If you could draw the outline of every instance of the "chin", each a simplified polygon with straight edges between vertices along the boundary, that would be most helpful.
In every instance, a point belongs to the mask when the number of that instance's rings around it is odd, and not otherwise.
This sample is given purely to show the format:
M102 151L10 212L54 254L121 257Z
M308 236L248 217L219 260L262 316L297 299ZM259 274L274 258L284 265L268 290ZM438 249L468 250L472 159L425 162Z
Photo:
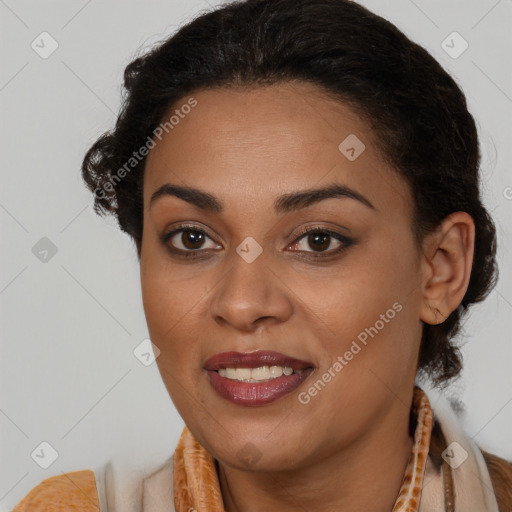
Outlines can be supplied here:
M269 472L286 472L296 470L300 465L301 461L297 460L297 453L296 449L292 449L288 450L284 449L277 451L271 448L267 449L250 442L244 444L235 452L223 449L218 452L218 456L214 455L217 460L228 467L242 471Z
M279 422L274 422L257 426L252 422L241 422L238 429L229 429L227 433L218 427L213 436L210 429L192 433L214 458L229 467L244 471L277 472L295 470L305 458L303 448L298 452L297 447L305 444L299 441L300 436L291 435L288 429L282 429L282 435L275 435L275 429ZM301 461L297 460L299 453Z

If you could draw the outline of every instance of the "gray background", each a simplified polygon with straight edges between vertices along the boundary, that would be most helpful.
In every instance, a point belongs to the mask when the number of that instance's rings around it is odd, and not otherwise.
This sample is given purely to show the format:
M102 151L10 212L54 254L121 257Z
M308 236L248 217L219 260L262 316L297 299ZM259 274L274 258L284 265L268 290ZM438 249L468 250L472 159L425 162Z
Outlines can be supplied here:
M42 479L67 471L96 467L110 459L150 467L171 455L183 425L165 390L155 364L146 367L132 352L148 335L141 303L137 256L130 240L117 229L113 219L102 220L92 212L92 198L83 185L78 171L85 151L98 135L113 126L120 101L122 71L138 51L168 35L202 9L221 2L91 0L87 1L0 0L1 67L0 78L0 135L2 182L0 197L1 253L0 300L1 313L0 398L0 511L8 510ZM512 459L512 393L510 329L512 325L511 229L512 211L511 135L512 130L511 0L366 0L362 3L398 25L406 34L427 48L462 85L481 132L485 201L498 225L501 277L497 288L484 303L475 308L466 324L464 377L447 391L464 402L468 410L463 420L467 431L483 448ZM440 45L455 30L470 44L459 58L451 58ZM44 60L31 46L32 42L47 52L52 41L38 37L45 30L58 44L57 50ZM47 441L59 455L47 469L40 468L52 461L52 449L40 444ZM462 48L452 36L452 52ZM51 253L46 236L58 251Z

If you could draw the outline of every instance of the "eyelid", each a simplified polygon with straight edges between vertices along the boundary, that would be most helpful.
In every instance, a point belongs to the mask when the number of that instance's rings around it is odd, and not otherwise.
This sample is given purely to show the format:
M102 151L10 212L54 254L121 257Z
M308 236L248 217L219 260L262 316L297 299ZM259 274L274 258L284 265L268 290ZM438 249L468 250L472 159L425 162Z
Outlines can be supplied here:
M346 228L339 227L337 228L319 224L309 224L302 227L297 230L290 232L287 237L294 236L296 240L296 238L302 235L313 232L323 232L333 234L342 237L349 239L349 235L344 235L335 230L338 229L344 229L350 231Z
M332 227L324 225L318 224L309 224L289 233L286 238L293 237L291 244L295 243L299 239L304 236L308 234L315 233L319 232L328 234L339 240L347 242L355 242L351 235L346 235L338 231L344 229L350 232L349 228L337 227Z

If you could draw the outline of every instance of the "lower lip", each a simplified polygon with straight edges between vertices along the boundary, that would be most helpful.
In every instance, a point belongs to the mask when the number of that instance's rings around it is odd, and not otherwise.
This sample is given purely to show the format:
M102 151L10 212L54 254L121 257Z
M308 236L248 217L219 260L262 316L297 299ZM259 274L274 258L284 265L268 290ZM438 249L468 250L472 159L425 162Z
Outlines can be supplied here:
M272 402L292 392L300 386L305 379L312 373L313 369L309 368L297 374L293 374L289 376L283 376L264 382L255 383L253 382L243 382L220 376L217 371L207 371L212 386L219 395L235 404L249 406L261 406Z

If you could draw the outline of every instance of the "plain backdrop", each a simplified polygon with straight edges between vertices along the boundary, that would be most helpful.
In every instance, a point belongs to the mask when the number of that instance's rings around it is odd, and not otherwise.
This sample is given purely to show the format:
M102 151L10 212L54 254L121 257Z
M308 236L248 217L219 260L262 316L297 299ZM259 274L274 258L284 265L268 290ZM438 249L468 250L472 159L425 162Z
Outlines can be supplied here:
M0 0L1 67L0 78L0 138L2 179L0 196L1 256L0 295L1 318L0 391L0 511L10 510L40 480L62 472L95 467L110 459L130 458L149 468L172 454L183 425L165 390L155 363L145 367L133 352L148 335L141 302L137 257L131 240L118 230L114 220L97 217L92 210L92 197L81 182L80 167L85 150L102 133L113 126L119 106L123 69L140 51L168 35L203 10L221 3L217 1L153 0L149 1L105 0ZM461 84L481 134L484 201L498 223L500 278L496 291L474 309L465 325L464 349L465 365L463 377L446 391L467 408L463 420L467 432L485 449L512 459L512 347L510 333L512 325L512 174L511 170L512 110L512 0L365 0L361 3L398 25L408 36L428 49Z

